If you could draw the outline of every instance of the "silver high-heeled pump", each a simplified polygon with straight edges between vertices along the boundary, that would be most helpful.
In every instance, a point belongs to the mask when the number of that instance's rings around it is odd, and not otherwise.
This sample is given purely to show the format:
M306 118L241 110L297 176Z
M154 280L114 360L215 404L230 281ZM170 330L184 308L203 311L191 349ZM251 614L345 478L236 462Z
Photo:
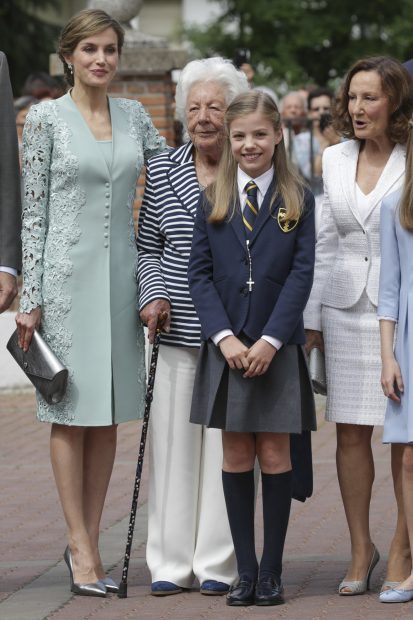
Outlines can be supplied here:
M93 583L82 584L74 582L73 570L73 566L71 552L69 546L67 546L64 552L63 556L68 568L69 572L70 582L70 586L71 592L77 595L88 596L106 597L106 588L102 581L98 581Z
M343 580L340 584L338 590L338 594L345 596L351 596L364 594L369 588L371 575L374 568L378 562L380 558L380 556L374 544L373 547L373 553L371 559L365 578L362 580ZM349 588L349 591L344 590L344 588Z
M104 584L107 592L113 593L117 594L119 591L119 587L111 577L107 576L104 577L104 578L99 581Z

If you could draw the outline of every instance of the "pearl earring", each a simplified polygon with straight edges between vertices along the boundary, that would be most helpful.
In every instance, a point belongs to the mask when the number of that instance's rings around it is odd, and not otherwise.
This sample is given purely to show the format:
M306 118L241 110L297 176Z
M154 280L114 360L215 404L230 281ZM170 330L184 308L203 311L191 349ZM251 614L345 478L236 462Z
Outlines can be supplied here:
M71 75L73 75L73 68L72 64L68 63L67 66L68 66L68 70Z

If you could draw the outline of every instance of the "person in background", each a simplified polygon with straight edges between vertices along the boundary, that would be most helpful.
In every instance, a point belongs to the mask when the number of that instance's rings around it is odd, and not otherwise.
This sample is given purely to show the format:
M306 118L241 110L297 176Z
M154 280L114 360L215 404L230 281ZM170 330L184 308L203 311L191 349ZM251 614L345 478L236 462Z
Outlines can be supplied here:
M253 87L253 81L255 73L255 72L251 64L247 63L243 63L239 68L246 76L249 84L252 89Z
M293 475L290 454L290 435L315 429L315 412L310 381L302 349L305 339L302 314L311 289L314 264L314 200L287 159L283 140L280 115L274 101L267 95L255 90L238 97L230 104L225 116L227 138L216 182L206 189L199 202L188 272L190 291L202 326L202 342L194 388L191 422L222 430L223 452L222 479L229 521L235 548L239 579L227 596L227 604L231 606L283 604L284 600L281 576L284 543L288 525L293 488ZM256 558L254 531L254 465L257 457L261 469L264 530L264 549L259 566Z
M309 93L307 101L308 108L307 117L311 122L310 126L310 131L303 132L297 135L294 141L294 154L299 170L306 180L310 182L315 175L318 178L320 187L322 187L321 170L321 166L316 166L322 151L321 142L326 140L321 131L319 125L321 115L331 114L331 109L333 97L333 93L328 89L320 88L316 88ZM310 146L312 140L312 150ZM322 194L322 190L317 192ZM311 161L311 153L313 157Z
M13 301L17 294L17 273L21 268L21 242L20 238L21 226L21 208L18 145L14 112L13 107L13 98L6 55L0 51L0 134L1 138L0 159L0 314L8 309Z
M269 87L264 85L259 85L261 86L256 86L255 85L254 90L260 91L267 94L268 95L272 98L274 102L277 106L278 108L278 98L275 92L272 88Z
M283 125L283 131L284 141L287 152L291 155L293 149L294 137L306 128L307 121L306 110L306 101L298 91L291 91L284 96L281 101L280 113Z
M136 251L132 212L137 180L145 162L166 149L165 139L161 137L141 104L133 100L108 97L108 88L117 71L125 33L119 23L102 10L90 9L80 12L70 19L61 32L58 51L71 90L60 99L44 101L29 110L23 135L23 169L24 191L23 226L23 287L19 313L16 318L20 346L27 352L35 327L69 371L67 391L61 402L50 405L38 394L38 420L51 423L50 455L56 483L67 527L68 545L63 555L69 570L70 587L73 594L104 597L107 592L116 592L119 588L103 569L99 548L100 523L115 456L118 424L143 417L146 383L144 333L136 310L137 290L135 275Z
M246 76L250 87L253 88L253 83L255 72L253 67L251 63L251 51L247 48L239 48L235 50L233 62L235 67L243 72Z
M29 96L23 96L19 98L14 100L14 107L16 123L19 151L19 155L20 167L21 165L21 160L22 142L23 130L26 119L28 112L32 105L39 103L39 100L33 97Z
M398 61L385 57L373 57L355 62L347 74L335 107L334 127L347 141L325 149L323 159L324 197L322 222L317 242L314 284L305 314L305 325L307 329L307 350L317 347L325 351L327 383L326 419L336 423L337 441L337 473L351 540L351 562L343 581L339 584L338 593L344 596L364 594L369 587L372 572L379 559L379 554L371 537L369 518L374 471L374 464L371 441L374 426L384 424L385 403L380 388L380 349L379 328L376 316L380 261L380 215L382 199L402 186L405 169L405 144L413 108L413 82L407 71ZM384 590L404 580L411 572L411 558L402 500L401 479L401 446L392 444L392 474L398 509L398 520L389 555Z
M22 89L22 96L29 96L41 100L56 99L65 93L61 83L55 78L45 72L39 71L30 74L26 79Z
M149 339L152 343L159 316L166 312L168 316L161 339L150 423L150 471L149 480L147 562L152 578L151 593L156 596L174 595L192 586L194 575L199 580L201 593L207 595L221 595L226 593L236 577L234 553L225 507L221 481L222 444L219 431L191 425L189 419L194 378L200 343L200 324L188 289L187 271L197 204L201 190L215 180L225 139L224 112L235 96L249 89L245 74L235 68L229 60L214 58L189 62L180 74L176 92L176 111L190 138L183 146L152 159L147 168L145 191L138 226L138 265L139 303L141 318L148 325Z
M316 209L315 213L316 223L316 233L318 233L321 221L321 211L323 196L322 165L322 154L326 147L339 143L341 138L331 125L331 115L334 96L330 89L317 87L310 91L307 101L308 109L309 129L295 136L293 150L293 159L296 163L300 172L309 183L315 198Z

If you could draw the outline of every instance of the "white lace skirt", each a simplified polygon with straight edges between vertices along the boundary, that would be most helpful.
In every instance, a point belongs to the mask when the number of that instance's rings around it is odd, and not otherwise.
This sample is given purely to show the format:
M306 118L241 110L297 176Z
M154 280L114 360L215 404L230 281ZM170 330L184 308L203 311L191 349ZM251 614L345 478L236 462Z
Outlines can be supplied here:
M379 325L375 308L364 292L358 303L353 307L346 309L338 309L322 306L322 323L325 346L327 383L326 420L335 422L365 425L383 425L386 403L386 399L383 395L380 384L381 367Z

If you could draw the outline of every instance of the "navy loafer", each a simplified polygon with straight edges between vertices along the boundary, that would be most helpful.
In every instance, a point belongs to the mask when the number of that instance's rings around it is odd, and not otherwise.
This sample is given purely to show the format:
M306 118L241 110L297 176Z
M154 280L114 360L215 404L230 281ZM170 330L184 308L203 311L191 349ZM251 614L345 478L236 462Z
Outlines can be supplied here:
M274 576L268 576L259 579L256 586L255 595L255 604L258 606L264 606L279 605L284 603L284 589L281 583L278 583Z
M180 586L168 581L156 581L151 584L151 594L155 596L166 596L180 593L184 590Z
M240 578L237 584L233 585L230 589L226 597L226 604L230 606L245 606L254 605L255 601L255 581L248 577L244 576Z
M201 585L200 589L200 593L206 595L223 595L229 592L230 587L228 584L214 580L205 580Z

